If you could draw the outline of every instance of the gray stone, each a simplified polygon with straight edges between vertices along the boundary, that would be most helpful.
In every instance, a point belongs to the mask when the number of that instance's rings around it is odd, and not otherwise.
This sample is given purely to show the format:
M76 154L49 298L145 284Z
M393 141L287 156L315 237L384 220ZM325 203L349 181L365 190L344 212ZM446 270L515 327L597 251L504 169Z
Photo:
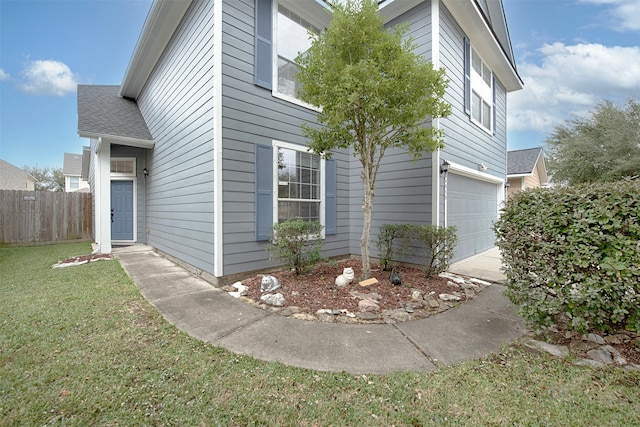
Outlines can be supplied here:
M477 285L483 286L484 287L488 287L492 285L492 283L480 279L474 278L470 278L469 281Z
M473 290L469 289L465 289L464 294L465 292L465 298L468 300L474 299L476 297L476 293Z
M572 351L577 352L585 352L592 349L596 348L598 345L595 343L589 341L577 340L573 340L569 343L569 347Z
M276 307L283 307L285 304L285 300L282 294L278 293L274 294L267 294L263 295L260 299L260 301L267 305L273 306Z
M527 347L534 350L539 351L545 352L552 355L556 357L564 358L570 354L569 349L565 346L559 346L541 341L530 339L522 343Z
M599 344L605 344L605 341L603 337L599 335L592 333L588 333L590 334L584 334L582 338L587 341L591 341L596 343Z
M362 300L358 302L359 311L362 312L374 312L379 310L380 308L376 301L368 298Z
M462 299L458 296L453 294L449 294L444 293L440 294L439 295L439 299L443 300L444 301L459 301Z
M605 342L612 344L621 344L629 341L630 339L629 335L623 334L614 334L616 335L611 335L604 337Z
M413 290L411 296L412 300L417 301L419 301L423 299L425 295L425 292L421 290Z
M382 299L382 296L376 293L362 293L358 291L352 291L351 290L350 295L361 300L368 299L372 300L377 301Z
M573 362L573 365L578 366L586 366L597 367L601 367L606 366L601 362L599 362L595 360L582 358Z
M373 312L362 312L357 314L357 318L361 319L362 320L377 320L379 319L379 315Z
M609 365L613 364L613 358L611 353L605 350L599 349L592 349L587 352L587 356L591 359L600 362L604 364Z
M440 306L440 305L437 300L433 299L430 299L428 302L429 306L434 309L438 309Z
M622 357L618 350L613 347L609 345L605 345L600 348L600 350L608 351L611 355L615 364L618 365L626 365L627 361Z

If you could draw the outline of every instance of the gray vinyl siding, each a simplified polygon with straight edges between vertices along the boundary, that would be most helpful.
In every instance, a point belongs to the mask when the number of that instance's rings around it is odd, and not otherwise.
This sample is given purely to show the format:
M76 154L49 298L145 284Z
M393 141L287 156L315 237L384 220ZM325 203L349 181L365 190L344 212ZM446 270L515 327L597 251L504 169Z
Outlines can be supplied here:
M195 0L186 13L138 99L138 104L156 144L147 154L149 177L145 180L146 194L147 222L142 231L146 233L147 243L162 251L210 274L214 274L214 225L213 62L213 0Z
M431 153L424 153L422 158L414 162L412 157L405 149L389 149L385 154L376 181L370 239L370 254L374 257L378 256L376 243L380 225L391 223L427 224L431 222L432 201L431 196ZM413 38L416 54L422 55L427 61L431 60L431 2L425 1L402 15L389 22L387 26L393 26L399 23L409 23L409 29L407 36ZM351 157L351 165L349 179L352 186L351 205L350 252L360 254L360 242L363 225L363 187L361 177L362 167L358 158ZM431 122L427 121L424 126L431 126Z
M445 147L441 153L441 159L451 161L476 170L480 162L489 168L484 172L504 179L506 172L506 95L504 87L498 81L496 87L496 100L497 122L495 135L491 135L473 123L464 111L464 69L463 40L465 35L455 21L445 6L441 4L440 34L441 44L440 54L441 66L445 68L449 84L445 99L452 107L452 114L447 118L440 121L445 133ZM473 47L473 35L467 35Z
M146 243L146 236L145 232L146 226L145 180L143 170L146 166L146 149L111 144L111 159L121 157L136 158L136 178L135 182L136 186L137 199L135 200L136 206L137 235L133 239L139 243Z
M272 96L272 91L254 85L254 0L224 1L223 9L222 88L223 104L222 115L223 137L222 143L224 219L224 275L269 268L277 264L268 260L268 254L265 249L268 242L256 241L255 220L255 144L271 145L274 140L303 145L307 144L301 133L300 126L302 122L315 123L316 112ZM324 247L326 256L338 256L349 254L347 235L348 225L348 160L345 153L338 153L333 157L337 159L337 234L325 237Z

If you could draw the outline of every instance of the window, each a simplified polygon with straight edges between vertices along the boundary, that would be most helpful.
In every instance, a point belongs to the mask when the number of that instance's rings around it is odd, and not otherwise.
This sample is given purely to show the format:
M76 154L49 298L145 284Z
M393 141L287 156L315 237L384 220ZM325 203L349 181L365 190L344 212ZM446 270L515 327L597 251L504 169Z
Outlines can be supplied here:
M125 176L136 176L136 165L135 158L112 158L110 164L110 171L112 175Z
M79 177L77 176L70 176L69 179L69 188L72 189L78 189L79 187Z
M276 75L275 79L276 85L275 90L278 94L295 99L298 86L296 79L296 75L298 67L295 63L295 59L298 55L307 51L311 46L311 41L308 34L308 29L317 34L321 33L318 28L283 5L279 3L277 14L275 42L277 54L275 59L276 63L275 68Z
M274 147L277 151L277 177L278 181L277 198L277 222L282 222L290 219L301 218L307 221L321 221L322 189L321 181L322 169L322 161L320 156L302 150L288 144L279 143Z
M470 46L469 40L465 38L465 109L472 121L489 132L493 132L494 98L494 77L492 71L482 59L478 52Z

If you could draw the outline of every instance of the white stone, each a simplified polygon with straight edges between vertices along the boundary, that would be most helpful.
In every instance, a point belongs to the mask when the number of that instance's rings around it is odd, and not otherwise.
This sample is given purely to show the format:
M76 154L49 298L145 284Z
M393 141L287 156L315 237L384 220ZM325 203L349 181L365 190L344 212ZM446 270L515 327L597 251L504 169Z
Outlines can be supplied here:
M470 278L469 281L477 285L488 287L492 285L492 283L480 279L474 278Z
M465 279L461 277L451 273L445 272L439 274L439 277L447 278L447 279L451 280L456 283L461 284L465 282Z
M541 341L530 339L524 342L525 346L534 350L543 351L557 357L563 358L569 355L570 353L569 349L565 346L559 346Z
M233 284L232 287L236 289L239 294L239 295L244 296L248 295L249 287L244 285L240 282L237 282Z
M439 299L443 300L444 301L460 301L461 299L460 297L455 295L443 293L444 294L439 294Z
M267 294L263 295L260 299L261 302L268 305L277 307L281 307L285 305L285 300L282 294L278 293L274 294Z

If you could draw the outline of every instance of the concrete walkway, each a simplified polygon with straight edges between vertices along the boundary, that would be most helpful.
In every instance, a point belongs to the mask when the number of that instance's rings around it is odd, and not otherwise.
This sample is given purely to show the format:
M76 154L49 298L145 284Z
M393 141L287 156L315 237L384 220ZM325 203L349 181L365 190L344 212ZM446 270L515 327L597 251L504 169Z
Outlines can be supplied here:
M278 361L288 365L317 370L339 372L343 371L354 374L373 373L379 374L405 370L420 371L435 371L437 364L448 365L483 356L520 337L526 332L523 320L514 314L514 308L503 294L504 287L495 283L473 300L440 314L425 319L393 324L373 324L367 325L322 323L292 319L257 308L238 300L159 255L146 245L114 249L114 254L129 275L140 288L145 298L152 303L167 320L194 337L237 353L245 354L267 361ZM471 275L486 280L487 276ZM484 266L484 260L478 259L479 264Z

